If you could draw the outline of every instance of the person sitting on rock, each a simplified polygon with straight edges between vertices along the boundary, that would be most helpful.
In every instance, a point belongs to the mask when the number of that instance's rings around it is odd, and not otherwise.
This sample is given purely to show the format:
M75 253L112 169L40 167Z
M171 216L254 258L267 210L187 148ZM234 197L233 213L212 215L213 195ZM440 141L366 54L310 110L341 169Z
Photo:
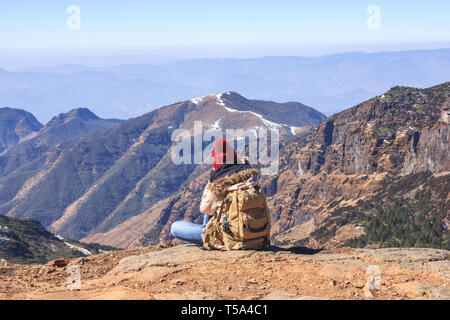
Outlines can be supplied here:
M206 249L219 249L223 250L246 249L247 245L244 239L248 239L250 249L261 249L269 244L270 220L264 196L261 189L257 184L258 171L249 164L248 158L244 158L244 163L239 165L236 152L225 139L217 139L212 153L213 163L209 181L204 190L200 205L200 212L204 214L203 224L201 225L185 221L176 221L171 226L171 232L174 237L203 246ZM247 206L244 202L250 197L257 208L248 208L250 212L257 214L257 219L237 210L231 210L234 208L232 199L239 199L241 205ZM243 220L256 222L256 229L246 223L245 228L235 221L243 222ZM228 223L227 218L231 218Z

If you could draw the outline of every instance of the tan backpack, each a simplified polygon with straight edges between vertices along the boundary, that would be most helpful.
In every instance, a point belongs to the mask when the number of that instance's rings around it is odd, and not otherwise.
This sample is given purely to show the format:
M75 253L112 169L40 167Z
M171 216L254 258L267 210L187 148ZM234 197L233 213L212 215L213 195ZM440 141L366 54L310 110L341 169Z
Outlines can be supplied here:
M243 250L262 250L269 246L270 242L270 214L267 206L265 197L261 187L255 186L254 188L232 191L227 194L218 213L212 219L206 228L203 246L206 249Z

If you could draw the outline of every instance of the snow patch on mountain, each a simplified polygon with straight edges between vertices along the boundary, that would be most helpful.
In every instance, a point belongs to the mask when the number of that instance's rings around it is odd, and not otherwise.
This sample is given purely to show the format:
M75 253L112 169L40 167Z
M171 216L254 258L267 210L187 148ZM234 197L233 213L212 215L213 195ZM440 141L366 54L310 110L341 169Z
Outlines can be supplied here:
M221 129L220 124L220 123L222 119L223 118L220 118L216 120L210 127L210 129L220 130Z
M200 97L194 98L190 100L189 101L197 105L202 101L202 99L206 97L207 96L204 96Z
M284 126L273 122L266 119L261 115L252 111L242 111L230 108L226 106L222 99L222 95L224 94L218 94L216 95L218 103L218 104L222 106L229 112L236 113L234 112L243 113L250 113L256 116L257 117L267 126L274 129L278 129Z
M63 242L70 248L76 250L88 256L93 254L88 250L87 249L75 246L67 242Z
M222 106L226 109L228 109L222 99L222 94L217 94L214 96L216 96L218 103L218 104Z
M282 126L282 125L272 122L264 118L263 116L253 112L249 111L251 113L260 118L263 123L272 128L281 128Z
M290 130L293 135L296 135L295 130L299 127L290 127Z

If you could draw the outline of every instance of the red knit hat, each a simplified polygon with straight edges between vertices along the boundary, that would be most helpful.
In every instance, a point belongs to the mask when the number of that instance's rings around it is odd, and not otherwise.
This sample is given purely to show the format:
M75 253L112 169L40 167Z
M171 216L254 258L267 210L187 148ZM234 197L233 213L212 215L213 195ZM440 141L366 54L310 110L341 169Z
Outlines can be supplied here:
M230 158L232 153L233 155L235 165L237 162L237 155L235 151L226 140L226 139L221 138L217 140L216 140L213 152L212 151L213 162L213 166L214 170L215 170L225 163L227 163L227 158Z

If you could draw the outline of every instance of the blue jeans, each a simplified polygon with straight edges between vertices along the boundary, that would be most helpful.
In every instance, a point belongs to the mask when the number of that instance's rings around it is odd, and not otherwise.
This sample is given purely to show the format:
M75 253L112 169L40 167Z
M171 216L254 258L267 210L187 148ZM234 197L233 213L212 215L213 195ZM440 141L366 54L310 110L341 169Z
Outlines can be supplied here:
M184 221L178 221L174 222L171 226L171 234L175 237L180 239L186 241L196 244L201 245L203 244L202 240L201 235L209 220L210 216L204 213L203 223L202 225L196 224L190 222Z

